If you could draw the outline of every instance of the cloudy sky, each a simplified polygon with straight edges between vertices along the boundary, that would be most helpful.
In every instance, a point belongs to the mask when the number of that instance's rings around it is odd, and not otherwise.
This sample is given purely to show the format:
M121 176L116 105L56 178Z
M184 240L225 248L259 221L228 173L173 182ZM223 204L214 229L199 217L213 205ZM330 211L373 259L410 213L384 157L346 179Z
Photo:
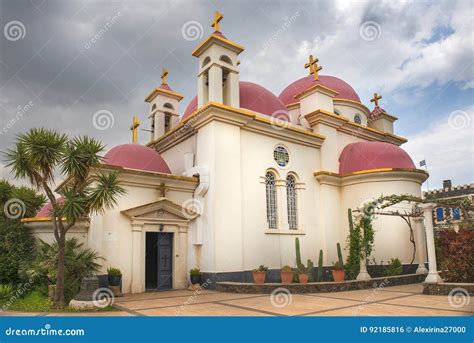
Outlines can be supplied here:
M196 92L197 61L191 54L192 49L213 30L209 26L215 9L223 12L222 31L227 37L245 46L245 51L241 55L241 79L260 83L278 95L290 82L307 75L303 67L310 52L318 56L323 69L321 73L339 77L350 83L369 107L371 95L376 91L383 95L382 107L400 119L396 123L396 133L410 140L403 147L411 154L415 162L426 159L430 173L430 188L439 188L442 179L452 179L455 185L474 182L474 140L473 1L458 1L274 1L239 0L235 1L164 1L158 0L98 1L0 0L0 106L0 151L11 147L16 134L37 126L58 129L71 135L88 134L100 139L110 147L131 140L129 129L132 116L137 115L147 128L147 106L143 99L151 89L159 85L161 68L165 65L170 72L169 83L173 89L184 94L181 111ZM97 123L98 114L107 114L108 122ZM140 143L147 143L149 133L140 132ZM0 166L0 176L9 177L7 171Z

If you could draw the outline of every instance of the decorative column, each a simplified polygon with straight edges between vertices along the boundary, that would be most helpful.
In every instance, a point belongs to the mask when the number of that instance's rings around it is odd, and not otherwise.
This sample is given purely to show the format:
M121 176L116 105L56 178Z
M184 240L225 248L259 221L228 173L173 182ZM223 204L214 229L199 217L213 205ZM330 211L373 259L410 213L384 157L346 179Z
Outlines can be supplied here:
M425 280L426 283L437 283L443 281L439 275L437 269L435 247L434 239L433 222L432 211L437 205L433 203L420 204L419 207L423 209L424 215L424 220L426 236L427 247L428 255L429 269L428 274Z
M356 279L359 280L369 280L371 279L370 275L367 270L366 263L366 257L364 253L364 257L360 259L360 271Z
M287 230L289 226L288 222L287 213L287 208L286 185L286 179L276 179L275 184L277 202L276 207L277 205L277 230Z
M416 255L417 255L418 267L415 274L424 274L429 273L425 266L426 257L425 256L426 246L426 242L423 227L423 217L417 217L413 218L415 229Z
M209 70L208 79L209 101L218 103L223 104L223 99L222 70L219 66L213 65Z
M132 223L132 280L131 293L140 293L144 291L144 283L141 276L142 266L141 260L142 256L142 225Z

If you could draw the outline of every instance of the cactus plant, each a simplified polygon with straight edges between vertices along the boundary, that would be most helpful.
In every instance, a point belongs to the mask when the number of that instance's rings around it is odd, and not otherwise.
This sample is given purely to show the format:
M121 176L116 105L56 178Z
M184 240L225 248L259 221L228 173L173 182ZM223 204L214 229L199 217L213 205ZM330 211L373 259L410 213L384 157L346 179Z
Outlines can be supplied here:
M313 268L314 266L313 262L309 259L307 261L307 271L309 278L309 282L314 282Z
M340 243L337 243L337 247L338 261L339 261L341 265L344 265L343 260L341 248Z
M322 281L323 267L323 250L320 250L319 255L318 266L317 277L317 281L321 282Z
M348 210L348 216L349 224L350 232L352 232L354 228L353 223L352 211L350 207Z
M296 257L296 261L298 270L303 270L304 268L304 266L302 262L301 257L300 247L299 238L295 238L295 243Z

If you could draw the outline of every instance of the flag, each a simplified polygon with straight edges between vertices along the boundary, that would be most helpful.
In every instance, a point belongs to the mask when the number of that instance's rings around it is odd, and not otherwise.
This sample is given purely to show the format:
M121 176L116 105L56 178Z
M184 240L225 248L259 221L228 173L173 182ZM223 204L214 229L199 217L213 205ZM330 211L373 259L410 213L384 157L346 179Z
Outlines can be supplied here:
M420 163L420 167L425 166L426 166L426 160L424 159L425 160L421 160Z

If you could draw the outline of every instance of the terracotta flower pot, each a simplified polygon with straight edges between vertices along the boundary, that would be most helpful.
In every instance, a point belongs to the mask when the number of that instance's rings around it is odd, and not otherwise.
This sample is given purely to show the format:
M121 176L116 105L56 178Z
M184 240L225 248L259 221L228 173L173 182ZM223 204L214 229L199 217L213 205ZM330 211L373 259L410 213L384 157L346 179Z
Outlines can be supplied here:
M332 272L333 278L335 282L343 282L345 277L345 271L343 270L332 270Z
M252 272L253 277L255 285L256 284L264 284L266 275L266 272Z
M304 284L308 283L309 278L308 274L301 273L298 275L299 283Z
M291 284L293 280L293 271L281 271L281 282L284 284Z

